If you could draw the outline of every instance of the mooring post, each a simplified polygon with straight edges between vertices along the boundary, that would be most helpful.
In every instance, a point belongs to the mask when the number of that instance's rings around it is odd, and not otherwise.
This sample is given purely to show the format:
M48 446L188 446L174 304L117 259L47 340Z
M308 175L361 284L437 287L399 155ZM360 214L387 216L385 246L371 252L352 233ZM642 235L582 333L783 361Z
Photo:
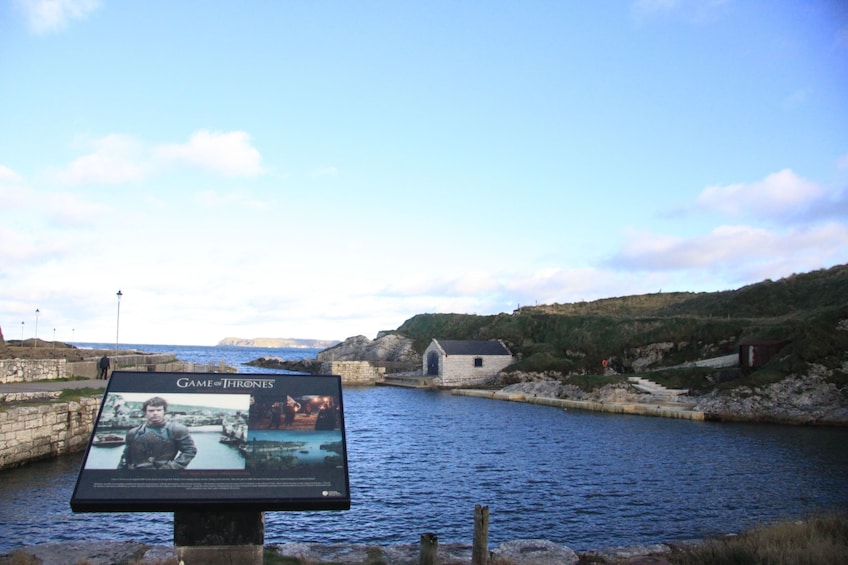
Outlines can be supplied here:
M420 544L419 565L437 565L438 561L438 536L434 533L422 533L420 539Z
M184 511L174 513L174 542L180 562L186 565L262 565L264 544L264 512L257 511L235 512L204 512Z
M472 565L487 565L489 556L488 543L489 510L488 506L483 506L475 504L474 535L472 549Z

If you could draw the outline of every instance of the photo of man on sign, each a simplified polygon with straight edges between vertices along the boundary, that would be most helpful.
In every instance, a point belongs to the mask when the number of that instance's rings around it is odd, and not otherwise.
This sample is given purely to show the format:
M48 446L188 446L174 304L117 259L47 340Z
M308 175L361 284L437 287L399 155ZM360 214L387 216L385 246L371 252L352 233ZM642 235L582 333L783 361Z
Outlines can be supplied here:
M126 436L126 444L118 468L131 470L142 469L185 469L197 454L196 445L187 426L169 420L167 414L168 402L157 395L144 402L143 409L146 419L145 423L130 430Z

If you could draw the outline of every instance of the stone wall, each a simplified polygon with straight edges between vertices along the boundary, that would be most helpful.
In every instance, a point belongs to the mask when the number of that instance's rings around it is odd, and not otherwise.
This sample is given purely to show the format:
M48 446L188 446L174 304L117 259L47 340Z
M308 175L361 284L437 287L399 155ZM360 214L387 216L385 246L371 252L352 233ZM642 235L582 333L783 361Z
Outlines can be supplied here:
M343 385L371 385L384 380L385 369L381 367L376 367L365 361L330 361L321 363L321 374L341 375Z
M99 372L97 360L68 362L64 359L5 359L0 361L0 384L37 381L76 377L96 379ZM144 372L191 372L236 373L237 369L226 366L223 361L216 365L188 363L178 360L173 353L164 353L160 354L133 354L110 357L111 366L110 371L114 370Z
M18 407L0 411L0 469L15 467L37 460L71 453L83 450L87 445L92 432L101 401L100 397L81 398L79 402L69 402Z
M5 359L0 361L0 384L4 384L18 382L29 382L65 378L66 376L66 359L42 359L38 360L16 359Z
M441 379L434 379L437 386L448 387L477 386L486 384L494 379L501 370L513 362L513 357L506 355L449 355L440 357L440 369ZM474 359L482 359L482 366L475 366Z

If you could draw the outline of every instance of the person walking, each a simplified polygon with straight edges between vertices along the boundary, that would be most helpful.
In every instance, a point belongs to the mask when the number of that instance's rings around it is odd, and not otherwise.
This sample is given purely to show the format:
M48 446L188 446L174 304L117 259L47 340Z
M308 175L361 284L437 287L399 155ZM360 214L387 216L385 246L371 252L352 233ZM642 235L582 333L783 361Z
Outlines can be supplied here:
M105 353L102 358L99 360L98 367L99 368L98 379L106 380L108 377L108 371L110 367L110 361L107 355Z

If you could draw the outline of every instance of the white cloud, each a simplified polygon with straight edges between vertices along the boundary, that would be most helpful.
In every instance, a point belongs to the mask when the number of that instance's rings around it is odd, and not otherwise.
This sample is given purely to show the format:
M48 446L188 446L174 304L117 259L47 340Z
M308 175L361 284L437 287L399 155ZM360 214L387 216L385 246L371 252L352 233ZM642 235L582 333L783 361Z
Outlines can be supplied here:
M848 260L848 226L838 223L830 223L825 225L804 229L793 229L782 233L748 226L720 226L703 236L687 239L647 233L629 233L626 246L607 264L612 268L645 271L684 271L688 270L709 272L735 270L734 280L750 280L750 274L778 264L793 264L798 272Z
M206 130L200 130L193 134L187 144L175 144L160 146L154 150L154 155L163 161L182 162L206 169L232 176L254 176L264 173L261 164L261 156L258 150L251 146L249 135L242 131L224 132L210 132Z
M260 152L250 145L248 134L239 131L219 133L200 130L192 135L187 144L166 144L151 148L129 135L111 134L101 138L84 142L91 148L89 153L75 159L64 169L52 175L61 184L73 186L88 184L116 184L139 181L161 170L164 165L171 163L180 163L230 176L253 176L263 173ZM0 181L14 172L0 170Z
M0 185L7 184L13 184L18 182L22 179L20 175L10 168L4 165L0 164Z
M262 209L267 208L267 203L252 197L249 192L241 190L232 191L226 194L222 194L214 190L207 190L198 193L195 198L199 204L206 207L216 207L236 205L257 209Z
M385 289L386 295L398 296L472 296L495 291L500 288L500 284L492 274L479 271L472 271L460 274L452 273L433 277L417 273L408 275L389 285Z
M85 201L75 194L63 193L55 193L45 200L44 207L49 220L58 227L76 227L90 225L97 223L97 218L104 217L112 212L111 208L102 204Z
M789 168L767 176L763 180L751 183L739 183L723 186L709 186L702 191L697 200L698 205L704 208L735 216L741 215L760 218L780 217L797 214L802 210L811 206L824 195L823 189L815 183L798 176Z
M18 7L24 14L32 31L39 34L44 34L61 30L66 28L70 21L85 19L100 6L100 0L17 0L16 3Z
M20 261L25 261L29 263L34 261L38 262L53 258L72 250L72 244L65 239L33 234L16 229L10 229L3 226L0 230L0 276L4 270Z
M28 200L28 190L21 186L22 177L10 168L0 164L0 200L3 204L2 209L6 211L23 205Z
M539 270L528 276L515 277L507 283L510 296L516 300L514 307L558 302L575 301L596 297L598 292L604 292L605 283L609 283L612 279L608 274L600 274L598 270L593 268L550 268Z
M60 183L68 185L93 184L113 184L141 180L151 171L150 165L145 163L141 144L132 137L118 134L113 134L90 142L93 147L93 152L76 159L63 171L58 172L55 176Z

